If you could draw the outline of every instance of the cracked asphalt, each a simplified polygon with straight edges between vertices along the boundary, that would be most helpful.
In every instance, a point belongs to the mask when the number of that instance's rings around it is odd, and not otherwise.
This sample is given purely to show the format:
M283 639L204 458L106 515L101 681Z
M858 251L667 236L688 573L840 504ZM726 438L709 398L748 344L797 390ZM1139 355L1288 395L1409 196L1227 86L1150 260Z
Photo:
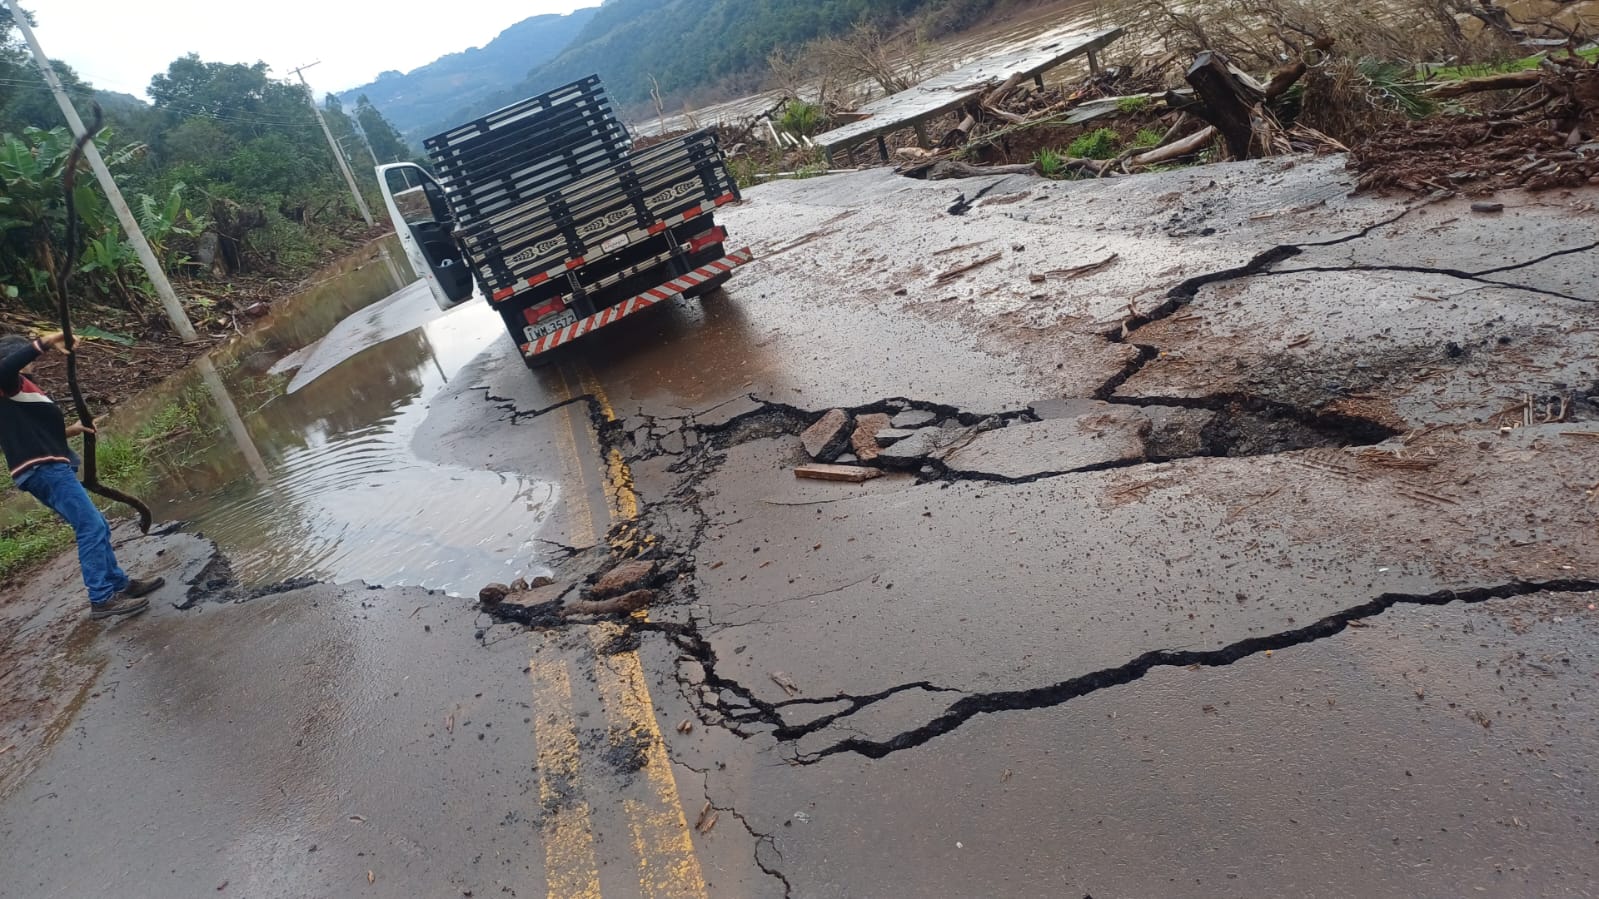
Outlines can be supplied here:
M57 624L83 696L50 738L28 743L0 800L3 895L228 895L869 896L1592 895L1595 876L1599 647L1599 372L1594 191L1502 196L1504 213L1485 215L1450 197L1353 197L1339 158L1303 158L1080 183L1011 178L925 183L874 172L764 185L724 219L758 257L720 295L624 321L542 371L526 372L484 308L450 312L439 375L400 416L413 457L441 471L434 503L451 505L450 482L553 485L527 530L452 507L450 540L484 559L514 549L513 573L546 573L555 585L485 610L437 560L415 586L370 589L425 532L426 514L310 586L212 596L199 572L238 551L226 530L127 544L199 600L96 635L63 616ZM921 425L865 484L799 481L800 432L831 410L908 416ZM431 316L413 289L303 351L293 390L347 390L366 348ZM635 557L653 562L654 605L629 617L560 614L610 566Z

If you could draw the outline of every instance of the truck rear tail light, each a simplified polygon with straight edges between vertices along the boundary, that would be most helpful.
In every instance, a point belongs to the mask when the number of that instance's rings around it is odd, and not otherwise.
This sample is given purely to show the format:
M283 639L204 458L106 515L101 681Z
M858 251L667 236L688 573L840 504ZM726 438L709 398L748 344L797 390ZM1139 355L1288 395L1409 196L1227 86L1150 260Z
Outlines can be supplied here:
M535 324L542 318L559 312L566 307L560 296L538 306L528 308L524 312L524 318L528 324Z
M688 245L688 253L693 254L698 253L711 246L720 243L725 242L727 235L725 228L719 226L703 233L691 239Z

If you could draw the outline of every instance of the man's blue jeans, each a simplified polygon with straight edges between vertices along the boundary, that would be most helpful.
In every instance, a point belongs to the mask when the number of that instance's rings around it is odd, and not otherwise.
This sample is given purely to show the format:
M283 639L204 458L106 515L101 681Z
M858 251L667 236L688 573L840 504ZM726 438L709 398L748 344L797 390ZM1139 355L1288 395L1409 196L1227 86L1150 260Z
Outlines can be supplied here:
M82 575L91 603L101 603L110 600L114 595L128 586L129 578L118 565L110 542L110 530L104 515L94 505L71 467L63 462L44 463L30 469L22 487L66 521L74 529Z

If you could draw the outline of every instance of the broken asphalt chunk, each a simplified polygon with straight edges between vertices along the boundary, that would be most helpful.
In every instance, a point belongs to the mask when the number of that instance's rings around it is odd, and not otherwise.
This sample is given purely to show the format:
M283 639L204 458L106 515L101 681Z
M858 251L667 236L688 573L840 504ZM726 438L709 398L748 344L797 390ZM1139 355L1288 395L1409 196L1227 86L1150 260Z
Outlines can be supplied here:
M952 447L942 455L943 464L951 471L1011 480L1124 463L1143 461L1151 422L1137 409L1110 404L1098 404L1098 408L1073 417L1052 419L980 432L968 442Z
M512 587L497 583L492 583L485 586L480 590L479 597L480 603L486 606L496 605L504 601L507 596L512 592Z
M656 572L656 562L643 560L636 560L619 564L603 575L585 594L588 599L601 600L627 593L644 587Z
M882 473L879 469L855 466L816 463L799 466L794 469L795 478L818 480L860 483L880 476Z
M937 414L930 411L912 409L901 412L893 417L890 423L892 428L909 430L929 426L936 422Z
M850 435L848 414L840 409L833 409L823 415L821 419L801 433L801 441L807 454L818 461L827 462L834 459L843 452L848 443Z
M880 453L879 460L886 463L895 463L906 466L919 463L923 459L936 451L947 436L947 432L936 429L924 429L910 432L903 439L899 439ZM880 441L887 432L880 432Z
M582 600L570 602L559 611L563 617L594 616L617 614L629 614L646 608L653 603L656 596L655 591L647 589L638 589L611 599L601 600Z
M856 421L857 426L851 437L851 443L857 458L863 461L870 461L878 456L880 446L877 437L878 433L890 429L890 417L882 412L859 415Z
M888 428L878 432L876 436L877 443L883 447L890 446L915 434L916 429Z

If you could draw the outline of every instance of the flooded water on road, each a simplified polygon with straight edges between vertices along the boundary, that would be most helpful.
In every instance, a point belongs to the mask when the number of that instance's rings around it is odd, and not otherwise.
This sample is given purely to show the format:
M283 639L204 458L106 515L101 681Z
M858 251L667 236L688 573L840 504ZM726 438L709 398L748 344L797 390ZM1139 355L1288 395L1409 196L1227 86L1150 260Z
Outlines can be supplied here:
M556 483L424 461L411 450L412 439L428 412L428 405L467 364L505 334L487 304L473 303L441 314L423 283L403 284L404 259L391 239L386 245L399 270L364 257L331 269L313 288L279 305L270 321L117 413L113 433L139 433L150 446L155 486L147 497L159 520L180 520L217 542L247 585L304 577L328 581L429 587L458 594L473 593L487 581L511 580L530 570L534 536L557 503Z

